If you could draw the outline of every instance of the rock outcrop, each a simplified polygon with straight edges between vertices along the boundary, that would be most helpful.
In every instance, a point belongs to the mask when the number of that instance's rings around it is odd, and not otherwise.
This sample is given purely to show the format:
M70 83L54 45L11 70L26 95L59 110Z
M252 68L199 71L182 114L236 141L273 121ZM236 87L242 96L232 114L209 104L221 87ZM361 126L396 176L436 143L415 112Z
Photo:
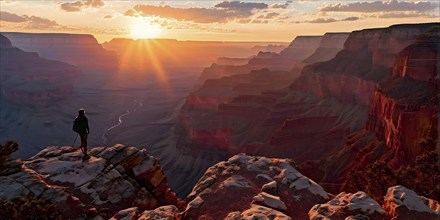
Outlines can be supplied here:
M47 199L52 202L58 204L63 208L64 218L75 218L85 214L93 216L103 212L108 217L112 216L119 211L126 208L135 206L140 211L153 209L161 205L177 204L178 199L168 186L166 178L161 168L158 160L148 154L145 149L141 150L133 147L126 147L122 145L116 145L109 148L97 147L89 151L91 158L85 161L81 159L82 153L79 149L70 147L48 147L29 159L24 161L21 170L4 176L0 176L0 198L7 201L17 196L30 196Z
M43 106L53 102L64 98L68 95L74 93L74 87L68 80L82 73L79 69L69 64L57 61L48 60L40 57L37 53L29 52L25 52L18 48L14 47L10 40L1 34L0 37L1 44L0 51L1 60L0 71L0 83L2 92L1 96L5 97L9 101L19 103Z
M356 193L347 193L343 192L339 194L333 199L324 204L318 204L312 207L312 208L309 212L309 219L313 220L324 219L340 220L349 219L363 219L380 220L384 219L386 214L385 210L381 207L379 203L370 198L365 192L360 191Z
M31 33L24 33L2 32L2 34L11 40L13 45L28 52L36 52L41 56L48 59L62 61L79 67L91 69L106 70L116 69L118 61L115 54L104 49L96 40L93 35L81 34L61 34Z
M192 219L196 219L202 217L210 219L239 219L243 218L247 219L253 216L277 216L280 218L290 219L287 216L297 219L305 219L309 210L314 204L328 200L329 196L322 188L312 180L304 176L294 168L295 164L291 160L249 156L244 154L240 154L230 158L228 161L221 162L209 168L205 174L196 185L187 199L189 202L185 211L185 218Z
M383 207L388 213L390 219L396 220L417 219L421 219L432 220L440 218L440 202L418 195L413 191L403 186L398 186L390 187L384 199Z
M83 153L78 149L70 147L47 147L31 158L22 162L3 157L17 149L17 145L6 143L2 157L0 167L0 207L6 207L18 196L25 198L31 197L50 201L46 204L56 204L61 214L58 218L89 219L138 219L142 220L155 219L179 220L184 219L226 219L230 220L251 219L379 219L405 220L410 219L438 219L440 215L440 205L438 201L417 195L414 191L400 185L390 187L381 205L364 192L348 193L342 192L335 196L326 192L320 185L297 171L295 162L289 159L271 158L238 154L209 168L195 186L185 201L178 198L170 189L158 160L148 154L145 149L139 149L119 144L109 148L97 147L88 152L92 157L86 161L81 159ZM11 218L10 212L0 210L4 218ZM32 216L41 217L37 212ZM26 213L21 213L21 217L26 217Z
M177 207L173 205L168 205L170 206L162 206L157 208L153 210L146 210L142 212L139 211L139 208L135 207L125 209L120 211L111 218L109 219L114 220L124 220L128 219L145 220L157 220L161 219L172 220L181 220L182 216L179 211Z

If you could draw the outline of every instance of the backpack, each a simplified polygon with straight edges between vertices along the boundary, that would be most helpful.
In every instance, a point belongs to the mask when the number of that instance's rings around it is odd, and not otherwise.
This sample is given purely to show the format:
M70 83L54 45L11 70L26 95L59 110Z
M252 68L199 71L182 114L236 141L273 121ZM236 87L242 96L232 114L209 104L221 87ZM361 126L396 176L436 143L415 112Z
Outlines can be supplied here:
M81 119L80 121L77 117L74 121L73 126L73 131L77 132L78 134L81 130Z

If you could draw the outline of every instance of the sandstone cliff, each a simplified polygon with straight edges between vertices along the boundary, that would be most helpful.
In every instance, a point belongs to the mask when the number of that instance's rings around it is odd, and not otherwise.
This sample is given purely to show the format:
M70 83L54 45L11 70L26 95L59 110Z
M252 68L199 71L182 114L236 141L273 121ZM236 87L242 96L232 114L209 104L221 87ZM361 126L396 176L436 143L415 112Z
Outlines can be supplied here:
M292 84L291 88L295 90L311 93L323 97L333 97L345 102L351 102L365 105L369 105L376 83L385 78L388 77L394 63L394 59L396 54L416 40L416 37L424 33L438 24L432 22L431 24L409 25L397 25L386 28L361 30L352 32L344 45L344 49L337 54L336 57L328 61L309 65L305 67L300 77Z
M22 33L2 32L2 34L10 39L14 46L18 47L28 52L36 52L41 56L48 59L61 61L80 67L95 69L116 69L118 61L114 53L108 51L103 48L92 35L80 34L70 34Z

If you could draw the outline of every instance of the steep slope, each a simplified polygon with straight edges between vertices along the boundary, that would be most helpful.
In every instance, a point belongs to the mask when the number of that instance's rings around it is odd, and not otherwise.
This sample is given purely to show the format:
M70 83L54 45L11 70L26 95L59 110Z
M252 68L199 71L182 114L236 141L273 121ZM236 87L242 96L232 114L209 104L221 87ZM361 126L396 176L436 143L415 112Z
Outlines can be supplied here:
M82 152L78 149L70 147L48 147L24 162L19 170L13 170L0 177L0 200L8 201L17 196L30 196L47 199L52 202L58 204L62 210L63 218L77 218L84 214L89 218L93 218L99 213L104 213L107 217L112 216L120 210L134 206L143 211L153 209L161 205L177 204L177 197L169 188L165 177L158 160L148 154L145 149L141 150L134 147L126 147L122 145L116 145L109 148L98 147L90 150L91 159L85 161L81 160Z
M62 61L80 67L95 69L101 69L105 70L110 69L116 69L118 61L114 53L108 51L103 48L92 35L80 34L57 34L35 33L25 33L3 32L2 34L10 39L15 46L29 52L36 52L41 56L48 59Z
M427 33L420 36L416 42L397 55L391 78L380 83L373 95L365 130L354 136L346 143L346 149L327 161L335 165L341 156L350 152L355 154L344 174L345 181L344 188L361 189L373 191L372 180L379 182L386 187L403 181L407 186L424 193L436 196L440 195L440 190L437 183L440 179L438 163L438 97L440 96L438 86L439 73L440 29L436 27ZM386 193L384 188L373 188L376 195L380 196ZM384 173L378 177L374 175L374 170ZM416 175L418 178L412 179L411 175ZM352 182L357 178L358 185ZM323 163L323 167L330 164ZM353 153L354 148L358 148Z
M74 92L73 86L69 83L69 79L79 75L81 72L75 67L66 63L48 60L40 57L37 53L25 52L13 46L9 39L0 34L0 41L1 45L0 50L1 61L0 70L0 83L2 91L1 95L7 100L12 102L35 105L46 105L54 101L62 99Z

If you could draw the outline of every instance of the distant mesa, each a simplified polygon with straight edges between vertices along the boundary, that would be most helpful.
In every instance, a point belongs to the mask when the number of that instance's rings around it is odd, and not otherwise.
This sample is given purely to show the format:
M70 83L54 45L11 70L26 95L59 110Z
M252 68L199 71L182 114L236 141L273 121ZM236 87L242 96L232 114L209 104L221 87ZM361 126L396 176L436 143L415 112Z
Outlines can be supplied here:
M0 34L0 48L3 48L1 49L6 48L4 49L8 48L12 48L12 44L10 40L4 36Z
M26 51L31 52L36 52L41 56L48 59L62 61L82 68L99 69L116 69L118 61L115 54L104 49L102 47L92 35L82 34L71 34L55 33L51 34L47 33L26 33L2 32L2 34L10 39L13 45Z

